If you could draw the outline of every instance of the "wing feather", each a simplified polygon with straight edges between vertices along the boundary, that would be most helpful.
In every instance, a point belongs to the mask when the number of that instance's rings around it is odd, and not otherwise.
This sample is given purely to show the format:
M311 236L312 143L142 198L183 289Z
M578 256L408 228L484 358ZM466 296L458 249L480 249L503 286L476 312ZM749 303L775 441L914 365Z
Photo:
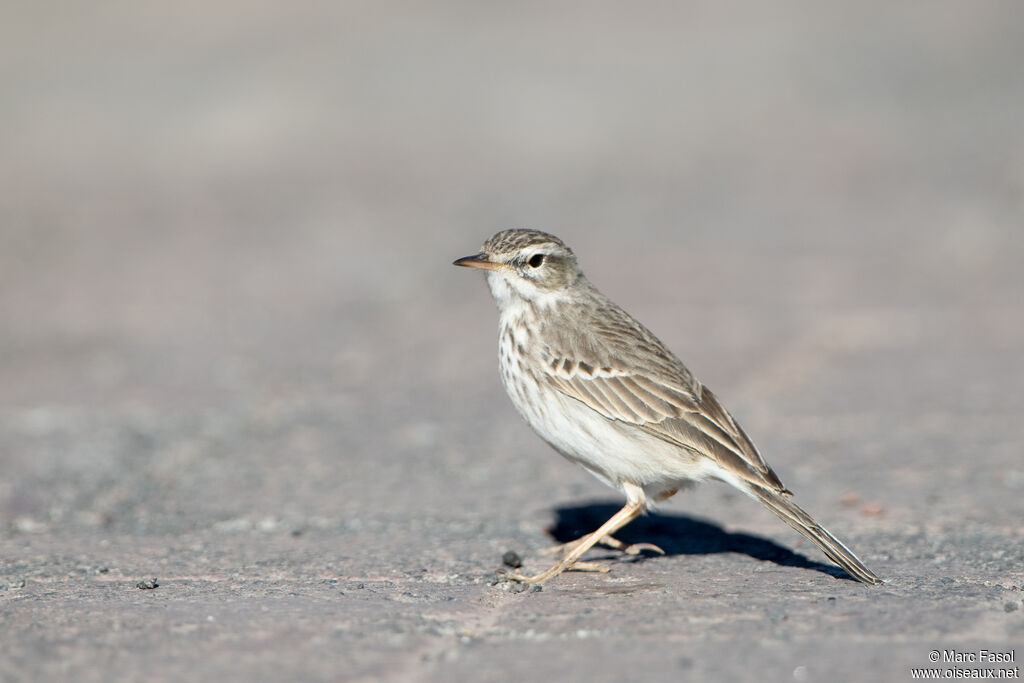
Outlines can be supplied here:
M711 392L694 380L692 388L672 385L638 372L608 371L586 374L577 371L579 363L569 358L548 364L552 369L546 376L553 387L564 394L583 403L609 419L632 424L656 437L690 451L710 457L727 470L740 478L777 491L784 491L780 481L739 426Z
M659 419L660 415L643 401L624 381L622 377L613 376L604 379L603 385L614 393L621 405L631 411L638 421L642 422Z
M683 414L683 410L678 399L674 402L648 388L650 382L645 378L634 375L629 376L619 376L619 380L627 390L647 407L652 415L651 419L656 421L668 417L677 417Z

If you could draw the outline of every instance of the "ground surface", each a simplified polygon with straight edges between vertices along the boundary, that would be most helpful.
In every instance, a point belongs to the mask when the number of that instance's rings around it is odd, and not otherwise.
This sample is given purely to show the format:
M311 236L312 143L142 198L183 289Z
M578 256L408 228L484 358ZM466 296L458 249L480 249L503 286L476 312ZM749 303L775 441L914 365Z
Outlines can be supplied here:
M593 6L428 4L384 11L378 3L188 3L168 9L115 1L99 7L23 3L0 8L0 130L0 680L908 680L934 649L1011 651L1024 659L1024 267L1023 22L1017 3L757 4L730 12L716 3ZM540 568L538 549L597 525L621 500L541 444L515 416L497 381L494 307L479 276L448 265L506 226L547 228L574 246L591 280L650 326L734 411L796 498L890 583L874 589L833 577L823 557L765 510L719 484L683 493L625 531L623 540L659 542L669 553L630 562L610 552L611 574L566 573L539 592L516 594L489 584L507 549Z

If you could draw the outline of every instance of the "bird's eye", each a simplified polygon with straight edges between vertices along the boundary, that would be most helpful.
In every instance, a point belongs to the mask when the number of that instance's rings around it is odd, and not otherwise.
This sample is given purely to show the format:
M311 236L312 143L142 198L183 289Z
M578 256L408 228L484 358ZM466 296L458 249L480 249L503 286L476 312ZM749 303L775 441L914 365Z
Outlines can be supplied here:
M544 260L544 255L539 253L535 254L529 259L528 264L533 268L538 268L543 264Z

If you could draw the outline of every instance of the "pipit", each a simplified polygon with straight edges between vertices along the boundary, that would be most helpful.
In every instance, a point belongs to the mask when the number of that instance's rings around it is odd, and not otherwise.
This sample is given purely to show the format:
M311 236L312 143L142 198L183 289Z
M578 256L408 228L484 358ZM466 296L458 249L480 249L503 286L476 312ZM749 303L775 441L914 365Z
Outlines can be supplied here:
M571 249L554 235L532 230L505 230L488 239L479 253L456 260L454 265L483 269L500 314L499 349L501 379L513 404L539 436L570 461L580 464L600 480L625 494L626 505L595 531L561 547L562 558L550 568L531 577L513 573L512 579L540 585L568 569L596 569L579 559L598 542L636 554L642 548L661 550L649 544L625 545L611 535L644 512L651 503L667 499L689 483L710 479L726 482L760 502L820 548L822 552L855 579L868 584L883 583L852 552L791 500L791 495L729 412L651 332L600 292L584 276Z

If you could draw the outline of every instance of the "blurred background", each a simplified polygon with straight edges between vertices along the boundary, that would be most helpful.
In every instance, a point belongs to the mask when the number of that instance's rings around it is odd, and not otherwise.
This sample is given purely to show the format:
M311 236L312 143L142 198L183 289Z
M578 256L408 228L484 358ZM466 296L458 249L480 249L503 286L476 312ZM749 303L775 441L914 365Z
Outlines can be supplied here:
M501 228L532 227L556 233L574 248L591 280L654 330L734 410L790 487L825 517L843 516L840 494L869 512L847 524L879 532L965 524L1017 530L1020 518L1024 247L1024 16L1017 3L587 3L178 3L6 3L0 9L0 515L5 534L167 533L312 528L356 533L360 524L397 525L417 516L456 530L458 520L481 520L490 530L540 529L555 503L615 496L556 457L521 424L502 394L496 370L495 313L482 279L449 265ZM782 534L776 520L706 508L726 492L713 488L679 505ZM473 527L465 547L475 547L487 535Z
M940 642L965 638L988 648L1020 641L1024 444L1024 15L1019 2L671 2L631 3L129 2L0 2L0 624L0 679L110 680L109 669L131 680L336 680L341 677L455 680L564 677L566 661L591 680L631 680L683 669L698 677L898 679ZM534 559L553 524L620 504L619 496L555 455L517 418L498 382L495 309L480 275L449 265L508 226L546 229L572 245L590 279L654 331L733 411L797 499L892 584L872 592L813 571L820 557L770 514L723 486L710 484L665 503L662 515L641 521L675 552L601 576L567 573L538 596L506 596L485 583L509 547ZM136 591L136 580L157 576L161 589Z

